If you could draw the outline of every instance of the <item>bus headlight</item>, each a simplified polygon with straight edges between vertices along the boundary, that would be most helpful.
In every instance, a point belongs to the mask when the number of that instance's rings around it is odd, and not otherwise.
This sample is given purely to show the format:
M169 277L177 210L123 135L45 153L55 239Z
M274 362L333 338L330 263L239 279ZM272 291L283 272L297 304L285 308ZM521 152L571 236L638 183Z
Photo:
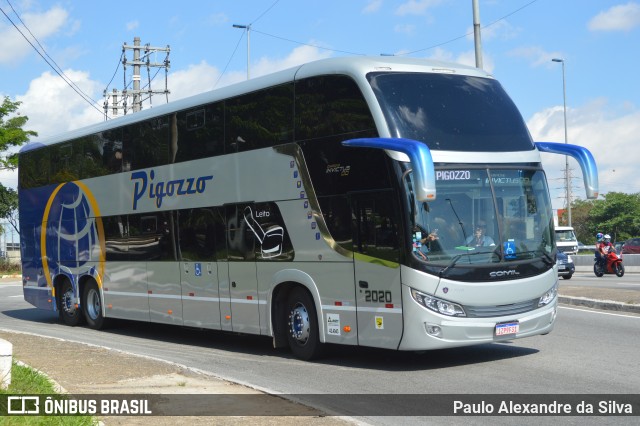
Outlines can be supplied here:
M411 288L411 293L414 300L426 308L444 315L462 317L466 316L464 309L460 305L441 299L432 296Z
M547 305L553 301L557 295L558 283L556 282L553 287L549 290L542 296L541 296L539 300L538 307L546 306Z

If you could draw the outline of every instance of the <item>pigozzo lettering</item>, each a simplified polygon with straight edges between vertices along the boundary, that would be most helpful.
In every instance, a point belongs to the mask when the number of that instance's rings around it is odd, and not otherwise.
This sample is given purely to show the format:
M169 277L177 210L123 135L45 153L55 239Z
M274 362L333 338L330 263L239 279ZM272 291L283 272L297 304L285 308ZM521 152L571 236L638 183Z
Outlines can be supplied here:
M148 172L144 171L136 171L131 174L131 180L135 181L133 191L133 210L137 210L138 201L147 193L149 199L155 199L156 207L160 208L162 204L164 197L170 197L205 193L207 181L214 179L212 175L179 179L175 179L170 181L162 181L154 182L155 174L154 169Z

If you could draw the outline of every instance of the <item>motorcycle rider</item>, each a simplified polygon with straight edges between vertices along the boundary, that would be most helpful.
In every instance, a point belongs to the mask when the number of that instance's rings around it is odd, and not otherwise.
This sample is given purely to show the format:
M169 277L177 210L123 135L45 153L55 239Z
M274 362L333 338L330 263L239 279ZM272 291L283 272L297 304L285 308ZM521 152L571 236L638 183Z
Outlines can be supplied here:
M600 255L600 261L603 268L606 267L606 260L610 251L614 250L613 245L610 240L611 240L610 234L605 234L602 238L600 243L597 245L598 251Z
M602 267L604 267L604 260L600 249L604 238L604 234L600 232L599 231L596 235L596 247L595 251L596 263L597 263Z

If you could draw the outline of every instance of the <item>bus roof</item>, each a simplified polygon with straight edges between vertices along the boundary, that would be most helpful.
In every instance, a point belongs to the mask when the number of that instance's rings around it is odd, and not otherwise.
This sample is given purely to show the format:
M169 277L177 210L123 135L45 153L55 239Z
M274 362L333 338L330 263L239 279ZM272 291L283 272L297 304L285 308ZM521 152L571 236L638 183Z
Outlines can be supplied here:
M341 74L354 77L365 75L370 72L422 72L456 74L493 78L483 70L464 65L433 60L387 56L371 57L359 56L357 57L344 57L324 59L303 64L298 66L227 86L184 98L128 115L56 135L42 140L33 141L22 147L21 153L44 146L62 142L148 119L195 107L204 104L218 101L272 86L289 82L299 79L320 75Z

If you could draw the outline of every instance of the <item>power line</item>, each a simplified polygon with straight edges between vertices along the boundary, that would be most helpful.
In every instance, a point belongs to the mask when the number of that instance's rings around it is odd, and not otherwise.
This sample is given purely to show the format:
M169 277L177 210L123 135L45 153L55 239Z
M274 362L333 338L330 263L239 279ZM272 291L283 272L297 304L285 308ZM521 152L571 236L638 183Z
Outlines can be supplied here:
M321 46L297 41L278 36L260 31L252 27L252 31L274 38L303 46L307 46L329 51L354 55L365 55L365 53L360 53L328 48ZM439 43L428 47L404 53L398 54L398 56L406 56L421 52L445 45L467 37L473 35L473 31L467 33ZM517 13L538 1L539 0L533 0L528 3L490 23L481 27L484 29L490 27L507 18Z
M39 55L60 78L88 103L95 109L102 113L95 105L96 102L88 95L81 90L61 69L58 65L46 52L44 48L22 20L8 0L7 2L22 24L33 38L38 44L44 53L44 56L39 50L29 39L0 6L0 10L14 27ZM47 58L47 56L55 64L55 68Z
M244 36L244 32L243 32L236 45L228 61L223 70L214 84L212 88L215 88L225 73L230 63L238 49L240 43ZM256 22L268 13L280 0L276 0L262 13L247 26L250 27Z

